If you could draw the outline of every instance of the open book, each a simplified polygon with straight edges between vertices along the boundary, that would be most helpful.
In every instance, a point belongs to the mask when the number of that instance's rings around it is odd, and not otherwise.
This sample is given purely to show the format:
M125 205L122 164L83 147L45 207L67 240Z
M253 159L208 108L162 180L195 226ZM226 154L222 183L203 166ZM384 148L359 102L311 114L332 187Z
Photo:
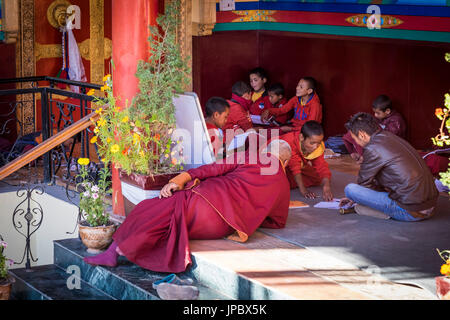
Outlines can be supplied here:
M301 201L291 200L289 204L289 209L298 208L309 207L309 205Z

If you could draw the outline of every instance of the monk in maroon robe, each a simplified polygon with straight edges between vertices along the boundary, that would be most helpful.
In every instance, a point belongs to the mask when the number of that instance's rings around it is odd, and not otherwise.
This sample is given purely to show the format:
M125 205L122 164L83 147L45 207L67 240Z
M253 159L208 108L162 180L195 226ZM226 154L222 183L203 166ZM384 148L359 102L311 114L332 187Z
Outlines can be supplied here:
M183 173L171 180L161 191L160 197L142 201L133 209L113 236L114 241L106 251L96 256L83 258L85 262L94 265L116 266L119 253L132 262L146 269L161 272L183 272L191 263L189 239L217 239L227 236L233 240L244 242L258 227L283 228L287 219L290 195L289 184L284 168L291 156L290 147L284 141L276 140L268 146L268 153L258 153L255 157L248 153L239 153L222 161L202 166Z

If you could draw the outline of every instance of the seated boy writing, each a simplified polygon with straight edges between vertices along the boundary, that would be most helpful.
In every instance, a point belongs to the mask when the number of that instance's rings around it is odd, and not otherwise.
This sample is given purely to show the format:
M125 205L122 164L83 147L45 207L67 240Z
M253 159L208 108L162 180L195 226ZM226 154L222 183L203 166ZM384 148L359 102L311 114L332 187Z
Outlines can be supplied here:
M287 176L289 180L291 189L298 188L303 197L310 199L316 198L318 196L306 188L323 184L323 200L328 201L334 200L331 190L331 173L328 164L324 158L325 147L323 142L324 134L322 126L316 121L313 120L305 122L300 131L292 131L279 137L290 144L292 155L287 167Z
M209 136L213 147L214 155L217 158L219 151L223 148L224 140L224 135L222 129L224 127L228 117L230 109L228 102L224 99L220 97L211 97L207 102L205 108L205 120L208 131Z
M378 122L381 128L390 132L406 140L406 125L404 120L400 113L395 110L392 106L392 103L389 97L385 95L380 95L376 97L372 104L374 115ZM360 164L363 160L362 156L363 152L362 148L353 140L349 131L343 136L343 140L346 147L352 158Z
M292 119L292 126L282 126L281 128L282 132L299 131L304 123L310 120L314 120L321 123L322 119L322 106L319 97L315 91L316 85L315 79L311 77L302 77L300 80L296 88L296 96L290 99L287 104L284 105L280 108L271 108L263 111L261 115L261 120L265 121L273 115L277 116L289 113L289 111L294 110L294 115Z

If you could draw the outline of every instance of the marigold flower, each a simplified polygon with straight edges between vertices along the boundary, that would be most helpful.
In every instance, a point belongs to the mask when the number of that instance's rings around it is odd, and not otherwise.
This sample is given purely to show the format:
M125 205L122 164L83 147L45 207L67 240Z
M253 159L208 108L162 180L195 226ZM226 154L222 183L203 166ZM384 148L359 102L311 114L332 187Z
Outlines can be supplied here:
M443 108L437 108L435 111L435 115L438 117L442 116L444 113L442 109Z
M124 155L127 155L128 154L128 150L130 149L126 148L122 151L123 156Z
M93 136L90 141L91 144L93 144L97 142L97 136Z
M115 144L111 146L110 150L113 154L114 153L118 152L120 148L118 144Z
M450 273L450 265L446 264L445 264L441 266L440 273L443 275L449 275Z
M103 77L103 82L105 82L109 80L111 76L112 75L108 74Z
M84 165L88 165L90 162L89 158L79 158L77 162L79 163L77 164Z
M111 138L108 137L106 141L108 143L112 142L111 141Z
M102 118L100 118L97 122L97 126L100 127L105 125L106 123L106 119Z
M159 141L160 139L160 135L159 134L155 134L154 138Z
M95 89L90 89L86 94L86 95L91 96L95 94Z
M101 107L97 109L96 108L95 113L100 114L103 110Z
M120 121L124 123L128 122L129 119L128 116L126 116Z

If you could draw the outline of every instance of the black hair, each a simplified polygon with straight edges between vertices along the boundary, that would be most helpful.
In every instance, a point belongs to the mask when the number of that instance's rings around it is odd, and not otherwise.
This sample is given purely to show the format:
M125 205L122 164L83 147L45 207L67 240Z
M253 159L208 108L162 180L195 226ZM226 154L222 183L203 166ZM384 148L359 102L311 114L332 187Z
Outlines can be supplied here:
M284 88L284 86L280 83L275 83L271 85L270 86L267 91L270 92L272 92L277 95L283 95L283 97L285 93Z
M263 78L268 79L268 76L266 70L260 67L258 67L251 70L250 69L249 75L254 74L258 75L260 78L265 79Z
M306 76L308 77L302 77L301 79L308 83L308 88L313 90L314 92L316 91L317 81L312 77Z
M371 136L375 133L380 130L380 127L377 120L371 114L362 112L358 112L350 118L350 119L345 125L346 129L350 131L356 136L360 130L366 133Z
M232 87L232 92L240 97L241 97L246 93L250 93L252 89L251 89L250 85L243 81L237 81Z
M223 98L214 96L209 99L206 103L205 109L205 113L207 117L211 117L214 113L215 112L219 112L217 113L222 114L226 109L230 107L227 101Z
M391 109L392 111L392 102L390 98L388 96L383 94L384 95L379 95L379 96L375 98L372 104L372 108L375 109L380 110L384 112L388 109Z
M305 122L301 128L301 133L305 139L312 136L319 136L324 134L323 128L321 124L318 122L314 120L310 120L306 122Z

